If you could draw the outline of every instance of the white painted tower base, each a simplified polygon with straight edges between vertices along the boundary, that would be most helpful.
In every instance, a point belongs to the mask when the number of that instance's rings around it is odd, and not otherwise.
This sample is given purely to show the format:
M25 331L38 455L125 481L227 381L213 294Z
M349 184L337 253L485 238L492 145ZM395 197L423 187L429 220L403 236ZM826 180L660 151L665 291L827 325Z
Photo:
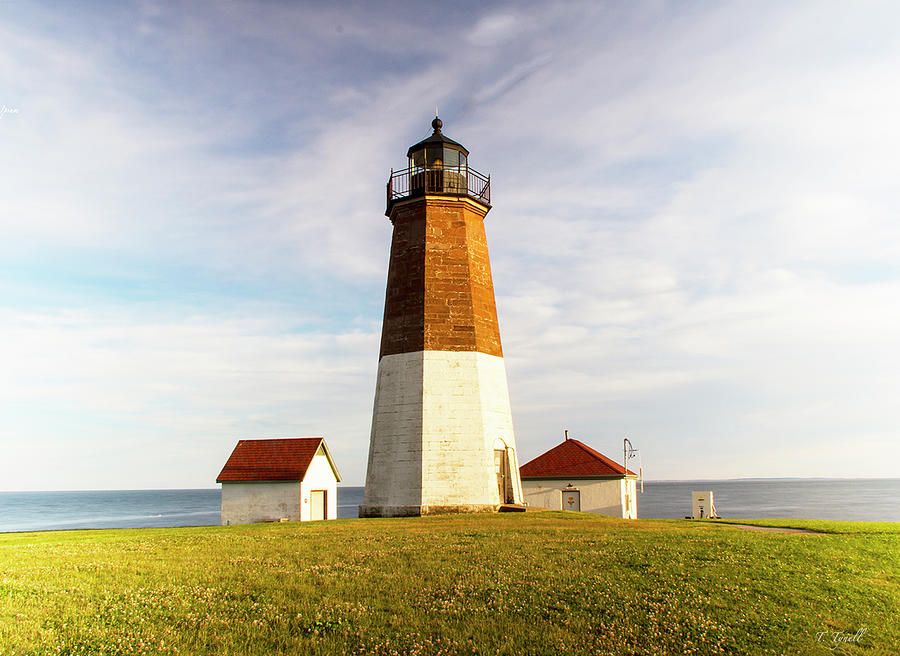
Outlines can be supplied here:
M379 363L364 501L359 516L398 516L456 512L496 511L504 503L523 504L523 499L512 422L504 358L473 351L421 351L383 356Z

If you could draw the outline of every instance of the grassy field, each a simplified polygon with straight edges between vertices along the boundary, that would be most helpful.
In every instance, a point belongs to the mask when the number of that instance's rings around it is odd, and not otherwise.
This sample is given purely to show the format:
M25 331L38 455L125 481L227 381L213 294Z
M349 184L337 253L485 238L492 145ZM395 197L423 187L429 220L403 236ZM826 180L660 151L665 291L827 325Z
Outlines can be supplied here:
M749 532L724 524L655 520L624 521L578 513L539 513L192 528L62 532L0 535L0 654L698 654L900 654L900 524L783 521L779 524L823 531L818 535Z

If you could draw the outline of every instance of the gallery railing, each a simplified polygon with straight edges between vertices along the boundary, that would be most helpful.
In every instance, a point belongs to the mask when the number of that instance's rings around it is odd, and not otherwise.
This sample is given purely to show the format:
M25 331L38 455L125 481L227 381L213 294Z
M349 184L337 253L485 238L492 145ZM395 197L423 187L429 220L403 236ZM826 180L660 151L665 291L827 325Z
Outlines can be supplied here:
M394 202L428 193L468 196L490 206L490 176L485 176L470 167L417 168L409 168L393 171L387 183L387 205L389 210Z

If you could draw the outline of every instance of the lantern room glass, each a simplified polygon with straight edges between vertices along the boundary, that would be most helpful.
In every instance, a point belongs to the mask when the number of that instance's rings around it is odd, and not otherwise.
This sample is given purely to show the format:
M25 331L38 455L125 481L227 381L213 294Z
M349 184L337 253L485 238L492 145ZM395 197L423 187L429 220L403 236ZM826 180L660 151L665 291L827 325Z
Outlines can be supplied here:
M425 154L424 149L419 151L413 152L409 158L409 167L413 173L419 172L420 170L424 168L425 162Z
M409 161L412 189L418 189L429 192L461 194L467 193L467 158L465 153L455 148L443 145L429 145L410 154Z
M465 168L467 164L467 159L464 153L454 148L430 146L414 152L409 156L409 167L415 172L423 168L431 169L458 168Z

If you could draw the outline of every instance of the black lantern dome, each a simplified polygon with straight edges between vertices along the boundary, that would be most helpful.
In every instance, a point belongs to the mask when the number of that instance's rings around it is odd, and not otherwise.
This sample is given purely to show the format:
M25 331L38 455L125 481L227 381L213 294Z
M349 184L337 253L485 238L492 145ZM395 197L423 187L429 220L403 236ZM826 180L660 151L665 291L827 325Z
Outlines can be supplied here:
M407 156L410 160L410 166L432 168L436 165L447 167L453 167L459 165L465 166L469 152L464 146L442 134L441 130L443 123L437 116L432 122L433 134L427 138L415 144L409 148Z
M445 136L441 130L443 123L436 115L431 124L433 132L429 137L415 144L407 150L408 166L406 170L392 171L391 178L388 182L388 215L394 202L407 198L429 194L468 196L490 207L490 179L468 167L468 150L461 144Z

